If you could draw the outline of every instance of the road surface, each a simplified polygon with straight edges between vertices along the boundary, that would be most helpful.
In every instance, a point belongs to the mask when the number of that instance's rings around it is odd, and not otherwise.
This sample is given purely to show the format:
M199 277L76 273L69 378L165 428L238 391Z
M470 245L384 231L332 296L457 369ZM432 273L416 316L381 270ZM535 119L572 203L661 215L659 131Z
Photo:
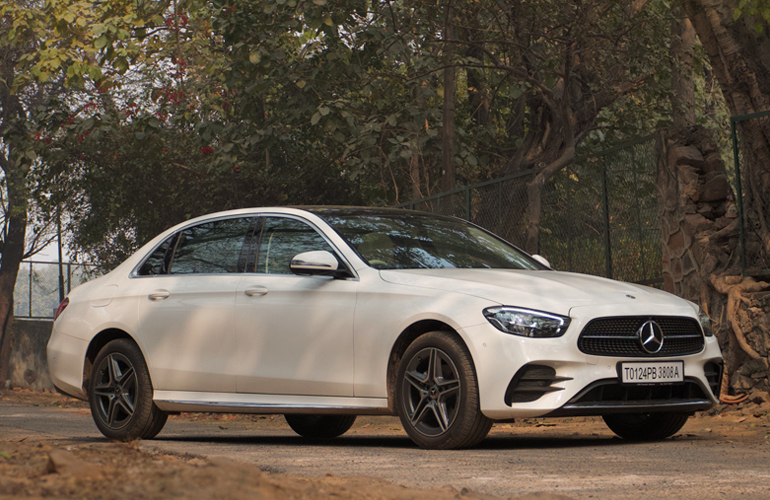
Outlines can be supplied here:
M770 420L766 413L756 415L736 413L713 417L693 417L675 438L653 443L628 443L614 437L598 419L555 419L551 421L530 420L510 425L496 425L488 438L477 449L457 451L427 451L416 448L401 429L397 419L389 417L361 417L347 435L327 442L310 442L294 434L280 417L182 415L171 418L157 439L141 443L142 448L207 458L226 456L234 460L258 465L264 471L307 477L340 476L371 476L416 488L436 488L448 485L506 498L536 492L558 493L575 499L594 498L633 499L679 498L705 500L715 498L770 499ZM32 439L77 446L106 442L92 422L88 408L61 408L0 401L0 440Z

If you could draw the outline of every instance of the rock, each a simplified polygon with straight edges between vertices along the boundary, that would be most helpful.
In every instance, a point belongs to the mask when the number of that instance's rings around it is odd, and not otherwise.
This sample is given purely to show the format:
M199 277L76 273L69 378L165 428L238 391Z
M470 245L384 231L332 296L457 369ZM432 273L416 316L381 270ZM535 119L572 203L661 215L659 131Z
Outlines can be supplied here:
M699 193L698 189L699 177L698 173L694 167L688 164L678 166L678 173L680 197L685 197L681 201L682 204L687 204L687 198L695 202L699 201Z
M699 213L697 214L689 214L684 217L686 229L692 234L699 232L705 231L712 228L712 222Z
M698 148L691 146L678 146L671 149L669 153L669 163L679 165L689 165L700 168L704 163L704 159Z
M707 202L711 202L725 199L730 192L730 186L728 180L724 175L717 175L705 183L700 190L700 201Z
M510 500L574 500L574 498L559 494L550 493L546 492L536 492L528 494L522 496L514 497Z
M55 473L63 475L75 477L80 479L85 478L94 478L102 475L102 465L83 461L70 452L63 450L52 450L48 456L48 461L46 465L46 471L51 474Z
M685 247L685 241L683 233L680 230L669 237L667 247L670 251L676 255L682 254L680 253Z
M767 392L760 390L752 390L750 394L750 398L752 402L758 405L762 405L770 403L770 396Z
M715 225L714 229L718 231L726 227L731 224L734 219L732 219L724 217L720 217L715 221Z
M724 172L724 164L721 157L719 153L712 153L705 156L704 163L702 168L704 173L707 174L714 172L718 172L720 173Z

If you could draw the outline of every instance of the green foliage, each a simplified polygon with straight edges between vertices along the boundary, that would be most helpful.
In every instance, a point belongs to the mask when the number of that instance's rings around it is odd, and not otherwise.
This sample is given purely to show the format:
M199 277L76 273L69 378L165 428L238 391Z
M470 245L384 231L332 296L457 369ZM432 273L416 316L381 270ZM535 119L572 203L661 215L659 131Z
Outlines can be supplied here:
M733 9L733 20L736 21L742 17L750 17L749 22L758 35L764 32L765 24L770 23L770 0L740 0L737 7Z
M621 0L580 2L549 0L486 2L469 1L283 0L256 2L245 0L107 1L49 0L37 4L11 3L1 9L14 23L6 42L33 48L21 60L14 84L20 89L49 82L59 88L40 102L23 136L31 146L24 151L40 206L53 214L64 208L70 212L76 247L110 265L163 228L202 212L253 205L333 203L390 204L437 191L441 177L442 105L447 98L455 99L456 159L459 181L468 184L507 173L522 150L520 168L537 168L555 158L572 139L602 150L608 143L649 132L667 116L667 32L670 20L666 1L650 0L639 13ZM441 71L449 63L457 67L457 93L445 96Z
M16 73L14 84L18 89L34 81L44 83L63 74L65 85L77 87L85 86L86 78L98 86L108 85L112 78L126 73L130 65L139 62L155 50L164 38L159 27L163 25L162 13L168 5L168 1L140 3L130 0L109 0L98 2L75 0L46 0L42 2L20 3L7 3L0 11L0 15L10 17L13 21L7 40L16 45L33 44L37 50L24 53L19 60L21 66L28 70Z

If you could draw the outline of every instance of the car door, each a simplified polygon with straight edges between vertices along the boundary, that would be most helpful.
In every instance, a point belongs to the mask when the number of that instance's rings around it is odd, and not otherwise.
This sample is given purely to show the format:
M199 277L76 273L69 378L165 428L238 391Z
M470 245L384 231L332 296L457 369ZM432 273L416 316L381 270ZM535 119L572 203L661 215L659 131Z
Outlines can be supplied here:
M331 396L352 396L354 369L353 336L353 320L358 282L356 278L343 279L321 276L301 276L292 274L289 267L292 258L301 252L322 250L337 254L320 232L303 220L288 216L272 216L265 219L260 235L255 270L246 273L238 289L236 301L236 329L238 348L238 366L237 391L244 393Z
M234 312L236 291L245 267L246 243L252 238L257 219L250 216L209 221L183 230L158 248L139 270L136 280L140 285L138 313L155 389L170 391L220 392L236 392L236 345Z

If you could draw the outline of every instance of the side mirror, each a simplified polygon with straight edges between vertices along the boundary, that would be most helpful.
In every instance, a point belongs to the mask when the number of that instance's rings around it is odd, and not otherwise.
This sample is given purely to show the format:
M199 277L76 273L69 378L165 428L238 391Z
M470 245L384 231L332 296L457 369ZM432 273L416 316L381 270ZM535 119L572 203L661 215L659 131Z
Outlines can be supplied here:
M532 255L532 258L538 262L549 268L551 268L551 266L548 260L542 256L538 254L534 254L536 255Z
M290 268L293 273L299 275L331 276L336 277L349 277L350 273L344 268L340 269L338 260L333 254L327 251L311 251L298 254L293 257L290 264Z

